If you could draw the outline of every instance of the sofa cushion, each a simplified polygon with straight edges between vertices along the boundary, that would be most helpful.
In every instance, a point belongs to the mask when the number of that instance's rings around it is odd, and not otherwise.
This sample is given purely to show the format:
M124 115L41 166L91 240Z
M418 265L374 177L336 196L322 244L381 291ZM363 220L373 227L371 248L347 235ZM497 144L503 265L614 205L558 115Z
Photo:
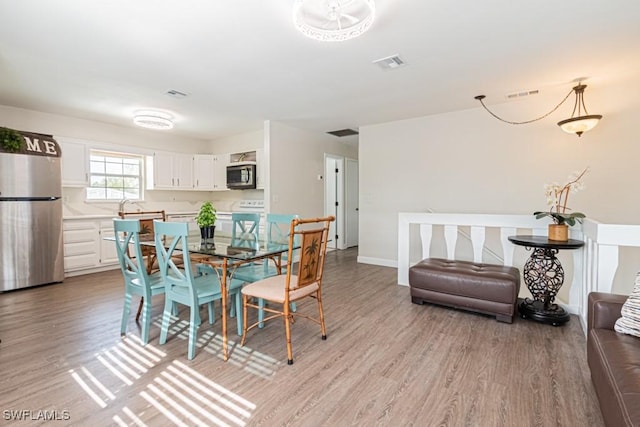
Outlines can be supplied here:
M622 317L617 320L614 327L615 331L620 333L632 335L640 338L640 273L636 277L635 283L633 291L629 296L623 306L621 312Z
M592 378L599 400L602 413L607 425L624 426L633 426L640 418L640 342L638 338L619 334L614 331L606 329L592 329L589 333L587 354Z

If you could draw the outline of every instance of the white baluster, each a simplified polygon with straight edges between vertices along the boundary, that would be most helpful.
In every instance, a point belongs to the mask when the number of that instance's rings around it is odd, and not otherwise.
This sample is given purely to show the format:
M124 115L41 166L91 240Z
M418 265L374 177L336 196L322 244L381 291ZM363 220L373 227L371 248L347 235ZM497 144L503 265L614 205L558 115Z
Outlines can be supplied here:
M483 259L483 251L485 239L485 227L471 226L470 233L473 250L474 262L482 263Z

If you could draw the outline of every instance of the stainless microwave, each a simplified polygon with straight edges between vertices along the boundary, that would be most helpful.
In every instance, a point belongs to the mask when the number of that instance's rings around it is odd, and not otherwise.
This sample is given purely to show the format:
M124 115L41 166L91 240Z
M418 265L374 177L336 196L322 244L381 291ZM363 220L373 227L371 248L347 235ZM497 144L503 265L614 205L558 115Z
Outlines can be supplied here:
M237 165L231 165L227 166L227 171L226 175L227 185L228 189L256 189L256 164L239 164Z

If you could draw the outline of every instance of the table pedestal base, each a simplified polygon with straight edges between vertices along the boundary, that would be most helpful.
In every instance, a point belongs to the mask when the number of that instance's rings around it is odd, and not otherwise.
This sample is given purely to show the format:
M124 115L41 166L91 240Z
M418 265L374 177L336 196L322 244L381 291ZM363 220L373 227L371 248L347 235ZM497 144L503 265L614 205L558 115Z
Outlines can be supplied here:
M569 321L570 317L569 313L560 306L556 304L550 304L546 309L544 303L541 301L532 300L527 298L522 301L518 306L519 313L522 318L530 319L555 326L559 326Z

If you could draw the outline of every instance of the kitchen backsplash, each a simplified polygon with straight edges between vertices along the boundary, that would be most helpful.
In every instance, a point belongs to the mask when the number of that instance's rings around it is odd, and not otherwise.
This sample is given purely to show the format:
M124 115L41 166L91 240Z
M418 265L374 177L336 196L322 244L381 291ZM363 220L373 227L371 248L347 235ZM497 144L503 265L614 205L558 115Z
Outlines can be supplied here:
M125 203L125 211L149 211L164 210L168 213L184 213L197 212L204 201L208 200L212 201L216 209L221 212L232 212L237 210L241 200L262 200L264 192L260 190L239 190L222 192L168 191L148 191L145 195L145 201L137 202L133 201ZM119 207L119 201L111 202L86 202L84 196L86 190L79 188L63 188L63 217L71 217L89 215L116 215Z

